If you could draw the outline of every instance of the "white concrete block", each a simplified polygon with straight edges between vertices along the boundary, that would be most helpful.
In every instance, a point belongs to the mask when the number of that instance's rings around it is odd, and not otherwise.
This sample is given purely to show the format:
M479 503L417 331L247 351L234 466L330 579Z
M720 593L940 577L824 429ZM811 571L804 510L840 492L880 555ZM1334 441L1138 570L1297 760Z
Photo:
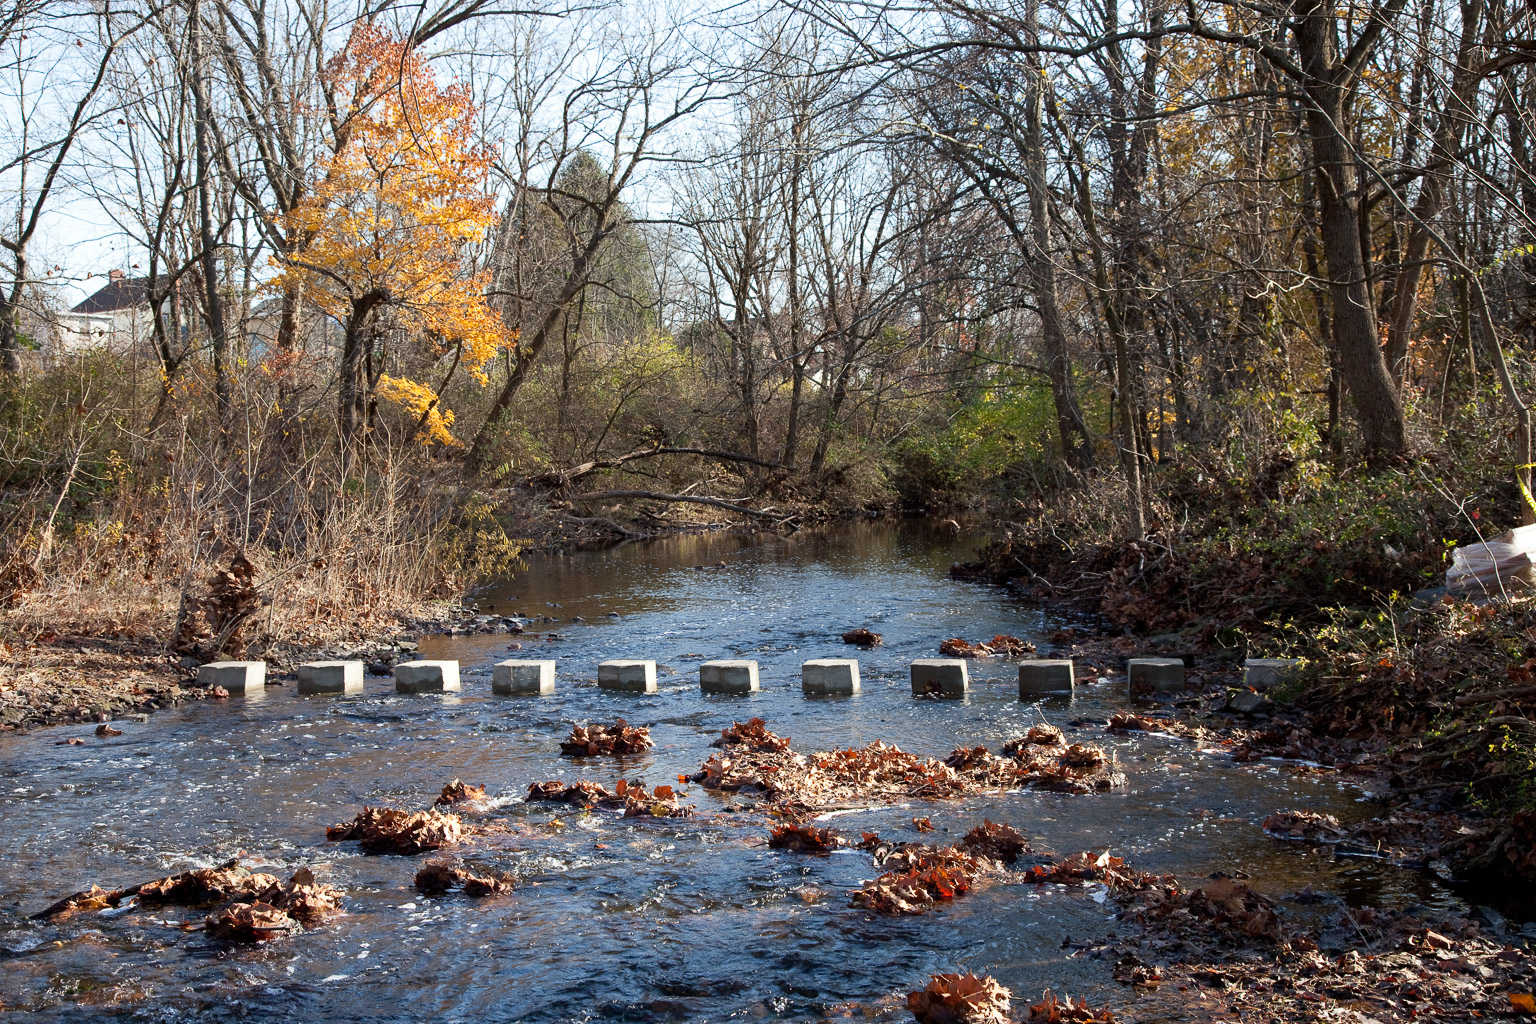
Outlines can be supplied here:
M728 693L735 694L757 692L759 688L758 664L751 660L718 660L701 663L699 670L701 691L709 693Z
M1129 660L1127 668L1129 691L1132 695L1151 692L1170 692L1181 691L1186 688L1186 666L1181 658L1138 658Z
M266 665L264 661L245 662L228 661L203 664L198 671L198 684L205 687L220 686L232 695L239 695L263 692L265 687Z
M1306 662L1300 659L1251 658L1244 661L1244 685L1255 690L1267 690L1296 678L1301 672Z
M598 681L600 688L619 691L656 693L656 666L653 660L611 660L603 662L599 665Z
M966 661L962 659L920 659L912 662L910 670L912 691L914 695L937 694L948 696L960 696L968 691L968 670Z
M856 659L815 659L804 662L802 666L802 689L806 695L850 695L859 693L861 686L859 663Z
M1072 693L1074 689L1074 663L1068 659L1038 659L1022 661L1018 667L1019 693L1021 699L1044 693Z
M437 660L404 662L397 664L394 671L397 692L411 694L454 692L460 691L459 664L456 660Z
M542 695L555 693L556 662L552 660L507 660L494 664L492 686L494 693L500 695L514 695L527 694Z
M298 692L302 695L344 695L364 692L363 665L361 661L347 661L324 661L302 664L297 668Z

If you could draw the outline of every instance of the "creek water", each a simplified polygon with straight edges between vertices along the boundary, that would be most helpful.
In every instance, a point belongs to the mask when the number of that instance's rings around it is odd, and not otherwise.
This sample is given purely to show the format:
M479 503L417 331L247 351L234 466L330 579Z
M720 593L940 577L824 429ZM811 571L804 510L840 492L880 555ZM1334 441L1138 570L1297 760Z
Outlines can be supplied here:
M36 1019L227 1020L631 1022L816 1019L896 1010L904 994L940 970L975 969L1032 998L1048 987L1123 1006L1136 997L1110 979L1110 966L1063 943L1100 938L1118 927L1102 891L994 880L926 916L886 919L848 905L848 892L879 872L854 849L818 858L765 848L769 823L757 813L721 813L729 801L687 785L697 819L641 822L520 800L530 783L554 778L667 783L696 770L722 727L757 714L804 752L883 740L940 758L960 744L998 746L1042 718L1112 750L1130 779L1125 789L1087 796L1022 792L864 810L831 819L842 832L953 841L985 817L1014 825L1041 851L1108 847L1136 867L1197 880L1214 871L1247 872L1257 890L1283 897L1307 886L1345 904L1457 906L1455 895L1420 874L1266 839L1258 823L1274 809L1307 808L1353 819L1367 815L1357 793L1328 773L1270 761L1244 765L1165 736L1104 737L1107 714L1128 706L1122 676L1080 687L1075 697L1019 701L1013 662L985 660L972 665L972 691L964 700L914 700L905 667L952 635L975 640L1003 632L1039 641L1059 624L1049 612L1017 604L1004 590L949 580L949 564L969 557L978 539L919 524L864 523L788 536L703 534L530 560L477 599L486 611L546 617L523 636L423 637L421 654L462 661L462 695L397 697L388 678L371 678L358 698L305 698L272 683L264 697L195 703L122 726L123 736L99 740L83 725L0 739L0 810L8 837L0 867L0 1007L32 1010ZM94 881L112 888L239 855L254 868L284 875L303 863L346 891L346 913L323 927L257 948L223 947L175 924L203 914L174 908L33 924L25 916ZM324 829L370 802L424 808L452 777L488 787L510 829L459 850L471 864L514 872L520 885L508 898L421 897L411 883L424 858L362 855L353 843L327 844ZM626 761L561 758L557 745L573 723L621 718L651 728L656 748ZM559 658L558 692L550 697L492 697L490 664L505 657ZM853 698L805 699L798 683L802 659L859 656L865 690ZM700 694L697 662L724 657L757 659L764 689L749 697ZM662 668L658 694L624 696L596 688L596 664L611 657L654 658ZM855 625L884 633L884 646L854 653L837 636ZM920 838L912 819L928 816L939 833ZM55 745L78 734L86 746Z

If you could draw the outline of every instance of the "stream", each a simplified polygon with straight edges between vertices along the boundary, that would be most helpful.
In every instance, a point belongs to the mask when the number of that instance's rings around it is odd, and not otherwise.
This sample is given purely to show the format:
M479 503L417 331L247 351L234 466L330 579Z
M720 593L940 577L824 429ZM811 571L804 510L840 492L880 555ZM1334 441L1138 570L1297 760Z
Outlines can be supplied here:
M1258 823L1276 809L1305 808L1356 821L1370 809L1331 773L1273 761L1242 765L1163 735L1104 736L1108 714L1129 707L1123 675L1080 686L1075 696L1019 701L1013 661L974 662L965 700L914 700L906 665L954 635L977 641L1003 632L1041 642L1061 621L994 588L949 580L947 570L981 542L945 526L871 521L795 535L686 534L599 551L537 556L476 597L485 611L543 617L523 635L425 636L421 655L462 661L462 695L396 696L390 678L369 676L363 697L299 698L290 682L253 698L198 702L118 725L123 736L98 740L91 726L66 726L0 739L0 810L9 838L0 870L0 1008L32 1010L34 1019L223 1020L631 1022L824 1019L897 1005L935 971L989 972L1026 1004L1047 988L1125 1007L1138 997L1110 979L1111 964L1063 946L1117 930L1101 887L1033 886L1001 877L922 917L882 918L848 905L849 891L880 872L856 849L817 858L764 847L770 824L758 813L719 813L731 801L685 785L697 819L642 822L521 800L530 783L551 779L668 783L697 770L723 726L757 715L804 752L884 740L929 757L981 742L993 750L1042 719L1113 752L1130 779L1125 789L1082 797L1025 791L842 813L829 822L844 833L953 842L985 817L1017 827L1037 848L1062 854L1106 846L1136 868L1197 880L1215 871L1247 872L1255 889L1280 898L1307 887L1352 905L1460 907L1451 890L1420 874L1266 838ZM34 924L25 916L92 882L113 888L239 855L254 869L286 876L303 863L346 892L346 913L323 927L257 948L226 947L176 926L207 911L166 908ZM324 830L370 802L422 808L455 776L497 795L512 832L478 839L463 851L472 865L514 872L519 887L507 898L421 897L411 883L424 858L362 855L354 843L327 844ZM655 749L627 760L561 758L558 745L574 723L620 718L651 728ZM503 698L490 694L491 663L506 657L559 659L555 696ZM848 699L802 696L798 665L810 657L860 657L864 692ZM749 696L701 695L696 664L714 658L755 658L763 691ZM597 689L597 663L621 657L656 659L661 692L631 696ZM885 645L860 653L837 639L854 625L884 633ZM912 818L930 817L938 833L920 838Z

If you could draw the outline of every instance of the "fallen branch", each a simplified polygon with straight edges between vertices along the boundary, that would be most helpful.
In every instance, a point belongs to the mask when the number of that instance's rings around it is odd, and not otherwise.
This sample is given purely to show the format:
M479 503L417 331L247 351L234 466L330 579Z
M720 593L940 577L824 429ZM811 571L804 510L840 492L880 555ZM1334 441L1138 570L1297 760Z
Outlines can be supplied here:
M1478 692L1462 695L1455 698L1454 703L1458 706L1467 706L1480 703L1487 703L1499 700L1532 697L1536 697L1536 686L1525 686Z
M768 520L779 523L785 522L794 516L781 516L769 511L755 509L734 503L730 500L707 496L682 495L640 490L610 490L570 496L573 501L588 502L618 500L654 500L675 503L692 503L727 509L746 516Z
M782 465L745 454L704 448L658 446L634 450L626 454L605 459L594 459L564 470L554 470L528 479L531 485L562 490L576 480L600 469L617 468L632 461L666 455L697 455L725 462L739 462L775 470L787 468Z
M151 884L162 883L168 887L174 884L191 880L195 874L208 869L191 869L173 876L153 879L119 890L104 891L94 886L90 889L79 891L57 901L44 910L29 916L31 920L43 920L77 909L82 909L82 904L116 907L124 900L132 897ZM213 867L214 871L224 871L238 866L238 857Z

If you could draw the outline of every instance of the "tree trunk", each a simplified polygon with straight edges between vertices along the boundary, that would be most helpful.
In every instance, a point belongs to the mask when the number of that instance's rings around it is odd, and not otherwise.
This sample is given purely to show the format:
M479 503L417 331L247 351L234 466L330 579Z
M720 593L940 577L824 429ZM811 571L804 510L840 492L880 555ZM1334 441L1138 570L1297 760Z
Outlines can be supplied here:
M228 428L231 408L231 389L228 339L224 316L222 295L219 283L209 179L212 160L208 138L208 124L211 114L203 68L201 14L199 5L194 3L190 17L191 49L190 79L196 108L194 131L202 273L204 281L205 306L214 371L214 388L218 422L222 431Z
M1029 77L1025 137L1032 257L1028 261L1028 271L1041 321L1041 333L1056 416L1058 434L1067 465L1077 473L1090 472L1094 467L1091 436L1083 416L1076 392L1066 333L1060 310L1054 264L1050 256L1050 213L1043 125L1043 70L1037 53L1030 58L1032 73ZM1032 46L1039 43L1038 0L1027 0L1025 10L1027 40Z
M1297 0L1293 30L1305 77L1306 110L1319 208L1319 226L1329 281L1333 320L1342 382L1352 398L1361 426L1367 463L1373 465L1403 456L1406 449L1404 410L1380 346L1378 327L1363 254L1368 241L1361 236L1362 196L1348 132L1351 91L1346 84L1350 73L1336 61L1334 13L1319 0Z
M27 264L23 249L18 248L14 254L14 263L17 269L16 279L9 293L0 298L0 363L8 374L18 374L21 368L18 317L21 297L23 292Z
M1418 292L1431 239L1430 221L1438 215L1443 204L1450 169L1448 165L1460 146L1467 124L1475 117L1470 103L1480 77L1472 66L1482 22L1482 0L1462 2L1462 26L1452 84L1436 126L1424 180L1411 214L1411 223L1402 262L1393 285L1393 302L1385 357L1395 383L1401 388L1405 375L1409 341L1417 308Z

